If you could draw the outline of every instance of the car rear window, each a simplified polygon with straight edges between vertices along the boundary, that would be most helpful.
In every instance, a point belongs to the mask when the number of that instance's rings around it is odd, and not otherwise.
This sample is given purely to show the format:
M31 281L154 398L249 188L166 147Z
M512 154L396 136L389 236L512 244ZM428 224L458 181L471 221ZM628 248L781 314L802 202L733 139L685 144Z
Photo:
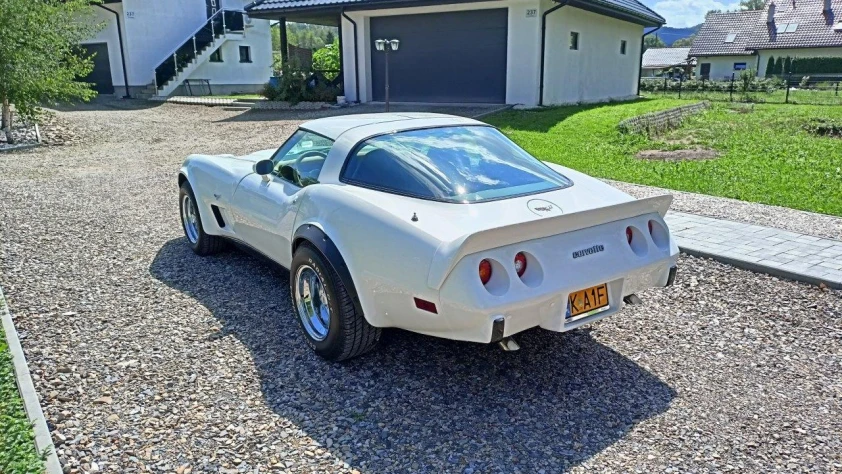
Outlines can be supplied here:
M347 183L418 198L449 202L467 203L501 199L571 187L572 182L527 153L492 126L461 126L422 129L398 132L374 137L362 142L348 158L341 179Z

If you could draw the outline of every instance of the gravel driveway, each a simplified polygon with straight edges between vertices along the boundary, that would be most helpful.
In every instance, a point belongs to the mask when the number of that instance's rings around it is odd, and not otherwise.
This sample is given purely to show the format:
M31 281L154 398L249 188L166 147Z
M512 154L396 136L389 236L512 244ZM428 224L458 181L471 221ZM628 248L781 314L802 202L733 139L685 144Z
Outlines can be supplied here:
M201 259L188 250L178 221L176 171L188 153L248 152L276 146L294 130L302 114L254 113L168 104L155 107L106 104L60 115L86 138L84 144L0 156L0 232L2 236L0 275L66 472L342 472L503 473L605 472L842 471L842 294L755 274L705 260L683 257L677 286L643 293L644 303L583 331L561 334L535 330L522 335L520 353L504 353L495 346L453 342L388 330L378 352L336 365L319 360L304 343L290 306L285 271L238 251Z

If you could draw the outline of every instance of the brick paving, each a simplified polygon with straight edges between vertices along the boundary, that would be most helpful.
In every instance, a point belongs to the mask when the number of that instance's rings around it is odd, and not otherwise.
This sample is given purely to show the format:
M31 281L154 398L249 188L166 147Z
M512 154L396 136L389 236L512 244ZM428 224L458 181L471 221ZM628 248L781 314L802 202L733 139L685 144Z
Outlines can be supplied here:
M742 268L815 284L824 283L827 287L842 289L842 242L768 227L672 211L666 216L666 220L682 251L689 254L713 258Z

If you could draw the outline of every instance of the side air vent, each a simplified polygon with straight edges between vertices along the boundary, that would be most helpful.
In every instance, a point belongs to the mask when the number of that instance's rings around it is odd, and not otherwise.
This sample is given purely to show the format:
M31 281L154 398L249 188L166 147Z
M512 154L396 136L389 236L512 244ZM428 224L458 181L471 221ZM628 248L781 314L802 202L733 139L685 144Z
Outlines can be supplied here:
M225 228L226 224L223 218L219 208L215 205L211 205L211 207L212 211L217 223L220 228Z

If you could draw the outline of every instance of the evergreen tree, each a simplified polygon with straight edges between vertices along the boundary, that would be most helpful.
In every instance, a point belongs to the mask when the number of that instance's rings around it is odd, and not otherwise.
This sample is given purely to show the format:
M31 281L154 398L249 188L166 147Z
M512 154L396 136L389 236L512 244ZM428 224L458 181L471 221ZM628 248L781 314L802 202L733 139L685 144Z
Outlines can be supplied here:
M766 70L766 77L772 77L775 73L775 61L774 57L770 56L768 62Z
M782 57L778 57L775 62L774 73L776 75L782 75L784 67L783 63L783 59Z

